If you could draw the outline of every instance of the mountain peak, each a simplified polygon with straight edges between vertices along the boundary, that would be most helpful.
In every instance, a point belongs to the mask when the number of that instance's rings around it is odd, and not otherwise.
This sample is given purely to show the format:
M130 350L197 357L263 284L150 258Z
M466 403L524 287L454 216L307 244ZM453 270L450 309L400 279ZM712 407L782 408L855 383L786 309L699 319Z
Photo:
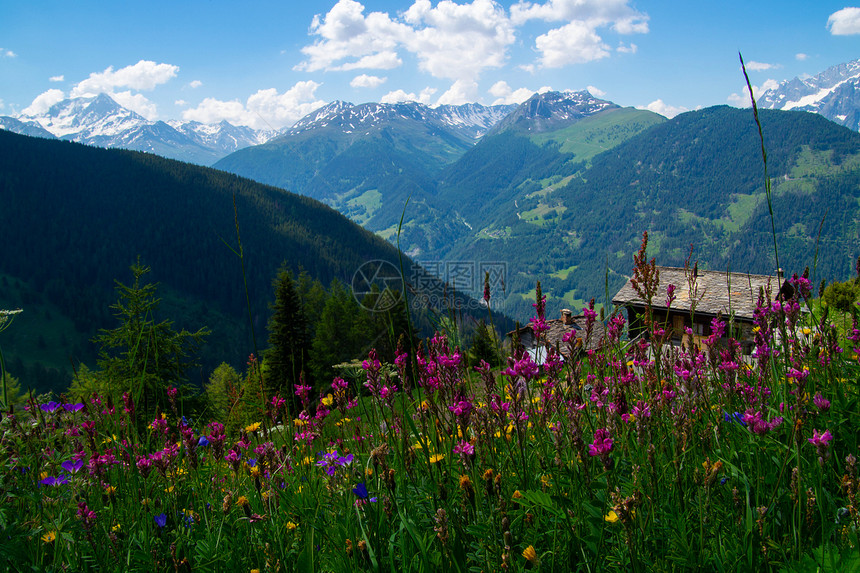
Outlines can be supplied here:
M764 92L758 99L757 106L764 109L795 110L817 113L837 123L855 131L860 130L860 59L833 66L815 76L807 78L795 78L781 82L777 87Z
M496 133L509 129L534 133L538 133L558 129L574 123L584 117L598 113L607 109L620 107L614 103L596 98L588 90L576 91L567 90L562 92L552 91L536 93L527 100L494 127L492 131Z

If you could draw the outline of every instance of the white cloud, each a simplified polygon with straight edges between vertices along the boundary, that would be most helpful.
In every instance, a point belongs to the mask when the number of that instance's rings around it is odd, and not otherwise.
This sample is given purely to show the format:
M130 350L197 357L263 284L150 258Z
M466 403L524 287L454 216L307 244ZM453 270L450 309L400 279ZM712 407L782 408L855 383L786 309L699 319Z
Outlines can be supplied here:
M804 61L808 59L809 57L807 54L803 53L798 53L795 55L795 59L799 61Z
M174 101L174 105L182 107L189 105L187 104L189 103L184 100L180 99Z
M64 75L56 75L58 76L53 76L49 78L50 83L51 82L63 82L65 78L64 79Z
M829 16L826 27L832 35L851 35L860 34L860 8L856 7L845 7Z
M781 66L777 64L773 64L765 63L754 61L745 62L745 68L749 71L763 71L780 68Z
M549 0L542 4L523 1L511 7L511 21L517 26L531 20L541 20L549 22L568 22L562 26L537 37L535 45L541 54L540 63L543 67L560 67L571 64L583 63L604 58L609 55L609 49L598 32L599 28L608 28L622 35L649 33L648 16L631 7L628 0ZM635 44L624 45L620 43L617 51L624 53L635 53L637 49Z
M301 81L285 92L280 94L275 88L260 90L248 97L244 105L239 100L224 101L206 97L197 107L182 112L183 119L197 121L204 123L215 123L225 120L236 125L244 125L257 129L267 128L277 129L291 125L303 116L324 105L324 101L316 99L315 91L321 84L311 81Z
M384 51L378 53L365 56L354 62L348 62L341 65L328 68L329 71L349 71L359 69L378 69L382 70L393 69L402 65L402 61L395 51Z
M383 77L373 76L365 74L357 76L351 80L350 85L354 87L375 88L387 81L387 78Z
M590 93L594 96L598 97L602 97L606 95L606 92L594 86L589 85L586 89Z
M646 106L637 106L637 109L645 109L664 116L670 119L681 113L689 111L688 108L681 106L674 106L667 104L661 99L657 99Z
M117 103L124 107L137 113L150 121L157 119L158 115L156 105L140 93L133 93L129 90L119 92L111 92L110 95Z
M418 102L426 105L430 105L431 97L435 94L437 90L433 88L427 87L418 94L412 93L408 93L401 89L390 92L386 94L380 99L380 103L387 103L389 104L403 102Z
M471 80L458 80L453 83L449 89L440 96L435 105L461 105L467 103L477 101L478 83Z
M203 82L199 80L193 80L187 85L192 88L197 88L203 85Z
M110 67L99 73L93 73L86 79L76 85L71 92L71 97L78 97L103 93L112 93L117 88L130 88L136 90L151 90L175 77L179 69L178 66L163 63L157 64L152 61L141 60L137 63L117 70Z
M633 43L629 43L628 45L624 45L621 41L616 49L620 53L627 53L634 54L638 52L638 48L637 44Z
M50 89L37 96L30 105L22 110L22 114L30 116L39 115L46 112L53 105L65 99L65 95L63 91L58 89Z
M489 89L489 93L496 98L491 105L497 105L518 104L525 101L537 92L524 87L514 90L504 81L498 81Z
M316 16L311 24L310 33L319 39L301 50L307 58L294 69L309 71L346 71L358 69L390 69L402 65L400 51L404 50L416 55L421 69L435 77L452 79L456 81L473 81L484 69L501 67L506 61L508 48L515 40L514 29L503 8L492 0L473 0L469 3L459 4L450 0L443 0L434 7L429 0L415 0L410 8L395 18L384 12L364 13L364 6L354 0L340 0L324 17Z
M748 87L744 86L742 89L740 94L736 93L729 95L727 99L728 103L737 107L751 107L750 95ZM757 100L763 94L769 90L775 89L780 85L775 79L768 79L760 86L753 85L753 92Z
M551 68L563 67L571 64L584 63L601 59L610 56L609 49L592 27L581 21L574 21L560 28L554 29L536 38L536 47L541 53L540 63L542 67Z
M394 22L386 13L372 12L365 17L363 5L353 0L339 0L324 17L315 16L310 28L310 34L320 37L313 44L303 47L302 52L309 58L295 68L309 72L332 69L339 62L349 59L360 60L365 57L386 54L382 61L389 66L397 57L394 50L411 30L405 24ZM367 60L364 67L373 67L373 60Z
M13 51L8 49L2 48L0 48L0 57L13 58L17 57L17 54Z
M403 17L414 27L404 42L406 49L417 55L421 69L435 77L453 79L461 86L473 81L486 69L503 67L507 58L507 49L515 40L514 28L503 9L493 0L475 0L467 4L458 4L449 0L443 0L432 8L429 0L416 0Z
M536 19L547 21L581 21L586 22L593 26L603 26L610 25L620 34L643 33L648 33L648 16L635 10L629 6L629 0L549 0L540 4L523 1L511 7L511 20L518 25L524 23L529 20Z

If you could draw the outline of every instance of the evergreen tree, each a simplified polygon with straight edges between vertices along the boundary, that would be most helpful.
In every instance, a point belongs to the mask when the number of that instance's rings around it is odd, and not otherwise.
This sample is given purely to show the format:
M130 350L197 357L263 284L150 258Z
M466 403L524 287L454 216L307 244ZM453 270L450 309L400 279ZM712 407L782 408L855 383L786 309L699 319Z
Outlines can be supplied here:
M470 352L473 366L479 364L481 360L486 361L490 366L495 367L499 366L501 362L498 343L498 339L495 332L494 333L482 318L476 327L472 340L472 344Z
M194 365L191 358L210 331L204 327L193 333L184 330L177 332L170 320L156 321L155 316L160 300L156 298L157 284L151 283L144 284L141 279L151 270L138 261L130 267L134 278L130 286L117 281L118 301L110 307L120 324L115 329L103 329L93 340L100 348L98 363L101 372L98 377L115 399L124 391L129 391L137 406L136 413L148 416L167 405L166 392L169 387L184 385L186 370Z
M284 397L294 396L294 388L299 382L301 373L307 369L309 352L308 323L295 284L289 271L282 267L273 283L275 294L275 301L271 308L273 313L268 324L269 335L268 340L269 347L264 353L264 366L263 373L266 389L270 393L277 393Z
M373 336L368 323L364 320L365 315L350 291L339 280L334 280L330 287L330 291L315 329L315 336L313 340L311 361L314 377L317 384L317 390L322 391L331 381L335 374L334 365L360 358L363 352L368 352Z
M237 413L234 411L239 400L243 384L242 376L230 365L222 362L212 373L204 389L208 410L209 417L213 420L224 423L229 426L230 419L237 417Z

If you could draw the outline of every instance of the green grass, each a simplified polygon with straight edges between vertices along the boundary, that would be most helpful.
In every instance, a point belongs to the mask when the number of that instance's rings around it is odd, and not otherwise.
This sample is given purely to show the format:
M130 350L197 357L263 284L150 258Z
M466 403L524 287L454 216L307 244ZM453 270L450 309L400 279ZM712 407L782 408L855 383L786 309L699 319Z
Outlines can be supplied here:
M382 194L376 189L370 189L358 196L348 200L346 204L345 214L359 224L364 224L382 207Z
M616 146L649 127L665 121L665 118L651 112L629 108L607 110L607 111L587 117L566 128L547 133L534 135L529 138L535 143L541 145L551 142L560 144L560 152L574 154L577 161L587 161L596 155Z

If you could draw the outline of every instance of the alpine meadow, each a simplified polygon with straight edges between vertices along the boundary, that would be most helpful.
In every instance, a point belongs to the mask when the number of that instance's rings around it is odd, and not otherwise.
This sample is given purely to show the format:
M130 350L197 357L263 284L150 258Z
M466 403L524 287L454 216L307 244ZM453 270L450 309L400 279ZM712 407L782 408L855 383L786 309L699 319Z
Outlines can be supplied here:
M316 81L225 102L208 97L177 120L160 121L142 93L178 74L178 67L150 62L91 75L67 92L57 87L0 120L0 569L6 571L470 572L521 571L860 571L860 101L860 59L819 73L754 87L748 73L780 66L740 59L743 102L667 113L663 106L619 106L598 89L514 91L504 81L492 85L493 104L453 101L471 83L445 70L455 84L445 94L392 92L372 103L315 100ZM546 47L559 30L583 43L586 35L566 26L531 39L522 30L555 21L558 3L427 2L393 16L340 0L327 16L314 15L297 71L335 73L365 67L394 75L405 60L430 75L438 63L416 47L434 39L425 32L468 7L508 19L484 24L501 43L507 24L534 42L539 64L518 68L538 77L563 58ZM649 17L621 1L573 23L625 37L647 34ZM612 49L598 37L589 66L638 52L628 38ZM294 116L263 116L253 105L274 93ZM454 58L465 70L485 45L476 42ZM375 89L389 77L361 75L350 86ZM839 11L827 22L834 36L853 21ZM182 98L206 85L197 79L184 84ZM128 92L83 89L109 83ZM19 56L0 47L0 65ZM230 117L202 121L213 109Z

